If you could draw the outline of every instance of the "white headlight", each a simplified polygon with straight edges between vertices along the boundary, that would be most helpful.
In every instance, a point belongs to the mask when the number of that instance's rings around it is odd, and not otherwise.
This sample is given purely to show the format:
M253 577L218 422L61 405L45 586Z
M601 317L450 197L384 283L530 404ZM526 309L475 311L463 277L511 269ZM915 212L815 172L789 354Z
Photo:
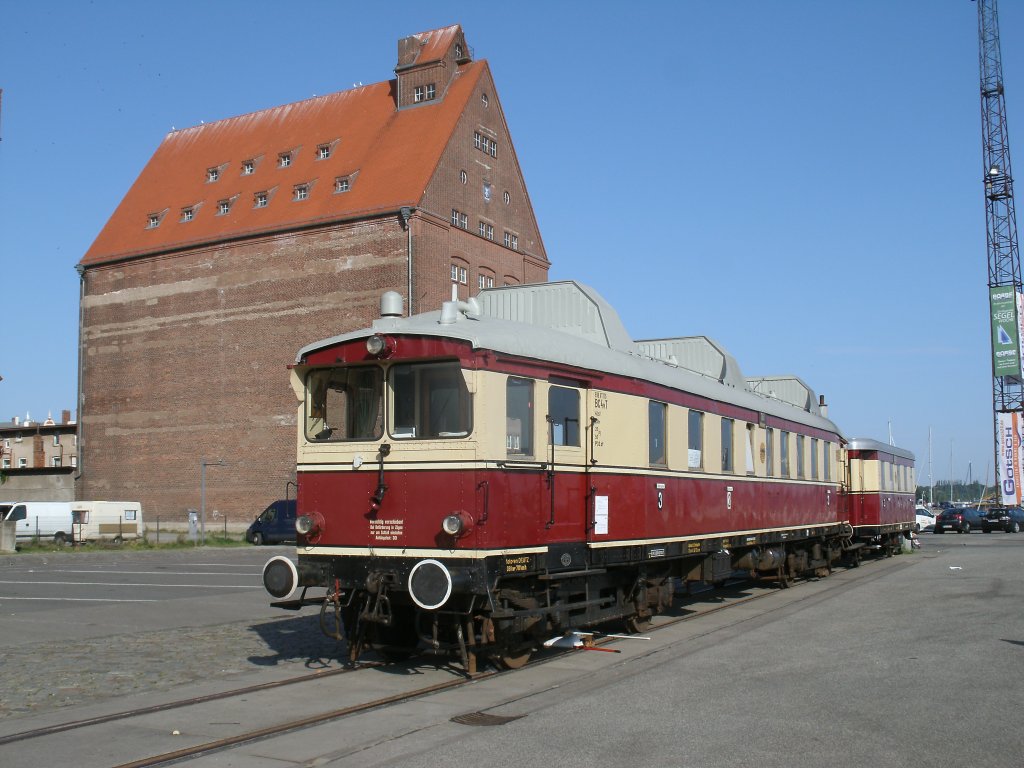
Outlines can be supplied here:
M366 344L367 351L370 355L377 356L381 355L387 347L386 341L382 336L375 334L367 339Z
M304 535L308 535L315 527L315 520L310 516L303 515L297 518L295 525L297 533Z
M457 536L463 531L463 521L459 515L450 515L445 517L442 523L442 527L445 533L452 536Z

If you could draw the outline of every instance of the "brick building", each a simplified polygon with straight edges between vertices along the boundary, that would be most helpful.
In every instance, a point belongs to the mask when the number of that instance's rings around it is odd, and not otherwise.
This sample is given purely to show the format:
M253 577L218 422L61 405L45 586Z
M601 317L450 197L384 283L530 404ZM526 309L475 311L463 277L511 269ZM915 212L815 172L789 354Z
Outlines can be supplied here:
M484 286L545 281L549 264L488 64L474 59L457 25L400 39L395 79L173 132L166 137L78 265L82 283L79 498L121 498L142 500L148 519L175 520L198 505L201 462L225 461L225 466L206 466L206 504L236 523L246 522L272 499L282 497L294 475L296 400L285 371L300 347L313 340L367 325L378 313L379 294L388 289L402 293L409 313L437 309L455 285L463 298Z
M7 481L0 487L0 497L7 500L46 501L74 501L74 475L78 463L77 424L71 417L71 410L63 410L60 422L56 422L50 414L44 421L33 420L28 413L25 418L14 417L8 422L0 425L0 466Z

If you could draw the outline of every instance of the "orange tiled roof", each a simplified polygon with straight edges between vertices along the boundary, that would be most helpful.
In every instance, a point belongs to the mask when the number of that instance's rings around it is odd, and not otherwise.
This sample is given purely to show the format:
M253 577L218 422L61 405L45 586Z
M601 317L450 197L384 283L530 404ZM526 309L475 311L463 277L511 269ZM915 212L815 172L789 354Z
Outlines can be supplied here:
M441 60L445 56L455 40L461 32L461 25L456 24L443 28L414 34L409 37L418 41L420 45L418 53L411 62L400 61L400 66L409 66L420 65Z
M392 80L173 132L166 137L80 262L86 265L211 243L226 239L367 216L418 204L486 63L481 61L463 65L442 99L397 112ZM350 191L335 194L335 179L353 173ZM307 199L294 202L294 188L302 183L310 185ZM266 191L269 196L267 207L254 208L255 194ZM279 154L291 151L291 165L279 168ZM448 37L457 26L431 32L432 38ZM328 159L317 159L319 145L331 145ZM242 175L243 161L255 160L254 173ZM230 212L218 215L219 201L231 200ZM193 208L192 220L181 222L183 208ZM150 215L161 214L159 226L148 227ZM208 170L220 168L218 180L208 181ZM442 44L436 39L426 47Z

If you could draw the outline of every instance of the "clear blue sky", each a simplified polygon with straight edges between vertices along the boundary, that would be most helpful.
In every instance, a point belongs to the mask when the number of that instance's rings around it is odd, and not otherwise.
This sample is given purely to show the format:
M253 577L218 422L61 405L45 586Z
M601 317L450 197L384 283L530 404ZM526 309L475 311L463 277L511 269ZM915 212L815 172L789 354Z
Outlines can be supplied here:
M125 2L6 3L0 28L0 243L3 309L0 341L0 420L75 408L78 304L76 264L168 131L391 78L400 36L460 22L477 57L489 60L556 278L591 284L612 303L635 338L706 333L731 350L746 375L796 373L827 398L831 416L849 437L893 439L918 455L919 478L927 484L930 426L934 478L992 475L992 429L976 9L968 0L823 2L816 0L615 3L307 2L298 4L186 0L172 4ZM1000 9L1011 146L1024 168L1024 8L1006 1Z

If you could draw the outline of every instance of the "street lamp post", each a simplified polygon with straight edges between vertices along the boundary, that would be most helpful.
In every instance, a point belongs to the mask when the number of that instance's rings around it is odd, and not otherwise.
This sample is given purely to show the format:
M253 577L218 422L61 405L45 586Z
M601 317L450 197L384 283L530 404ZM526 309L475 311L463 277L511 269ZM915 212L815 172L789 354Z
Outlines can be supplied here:
M201 545L205 545L205 527L206 513L205 500L206 470L206 466L224 466L225 464L221 458L214 462L209 462L204 459L200 461L201 471L201 512L200 516L201 534Z

